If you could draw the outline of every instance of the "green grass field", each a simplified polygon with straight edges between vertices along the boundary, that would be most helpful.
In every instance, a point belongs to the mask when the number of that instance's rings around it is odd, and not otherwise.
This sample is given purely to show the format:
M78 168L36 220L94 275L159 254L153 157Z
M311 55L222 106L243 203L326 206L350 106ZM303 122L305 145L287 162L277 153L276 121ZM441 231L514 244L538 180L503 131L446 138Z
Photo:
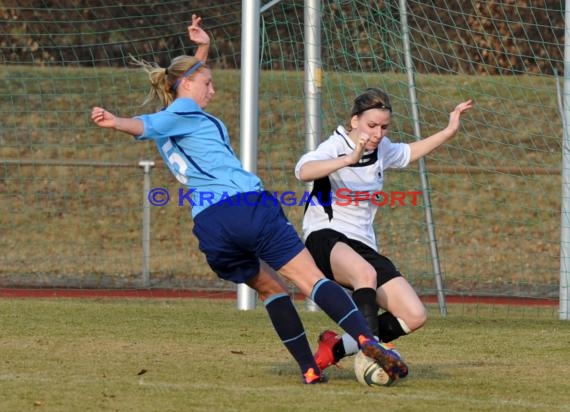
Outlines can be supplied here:
M482 411L570 411L570 323L553 320L552 309L463 307L462 312L442 318L430 307L430 319L424 329L397 341L398 348L411 367L410 378L390 388L367 388L358 383L353 376L351 359L343 360L342 369L328 368L329 384L304 387L292 358L279 342L262 307L249 311L237 311L233 300L183 299L59 299L0 299L0 410L4 412L37 411L295 411ZM299 305L312 346L320 331L333 325L322 312L307 312ZM528 311L533 311L532 320L528 320Z

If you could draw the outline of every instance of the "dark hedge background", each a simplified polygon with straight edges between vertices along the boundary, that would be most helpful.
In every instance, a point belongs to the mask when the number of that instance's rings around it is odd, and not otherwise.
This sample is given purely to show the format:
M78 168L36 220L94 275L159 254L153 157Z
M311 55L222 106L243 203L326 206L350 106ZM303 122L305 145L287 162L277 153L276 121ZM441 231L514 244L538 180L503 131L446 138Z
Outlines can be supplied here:
M193 12L204 16L203 24L213 38L211 64L219 68L240 68L241 0L208 1L173 1L59 0L49 1L27 0L0 1L0 63L11 64L101 66L124 66L129 53L142 57L147 56L164 65L174 55L193 52L188 45L185 29ZM488 74L553 73L561 70L564 39L563 1L447 1L437 0L420 2L408 1L410 32L415 66L418 72L455 72ZM351 70L351 56L374 56L359 61L359 71L396 69L401 66L401 33L397 1L359 0L323 0L323 66L343 70ZM303 0L289 1L283 0L262 15L266 40L277 42L268 46L267 54L281 56L264 63L274 69L296 69L303 60ZM340 48L346 50L347 58L340 61L331 51ZM378 47L370 38L378 34Z

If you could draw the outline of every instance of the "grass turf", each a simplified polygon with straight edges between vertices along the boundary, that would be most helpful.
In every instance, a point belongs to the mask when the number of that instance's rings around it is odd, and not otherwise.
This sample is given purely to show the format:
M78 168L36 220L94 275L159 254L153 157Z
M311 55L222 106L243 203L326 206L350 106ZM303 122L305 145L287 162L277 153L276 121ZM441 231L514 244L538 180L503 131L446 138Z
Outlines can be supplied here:
M424 329L397 341L397 346L411 367L410 378L391 388L368 388L356 382L352 370L352 358L343 360L340 368L327 369L330 380L327 385L303 386L295 362L279 342L261 305L251 311L237 311L233 300L187 299L6 299L0 300L0 349L2 366L0 374L0 411L40 410L49 411L225 411L356 410L431 411L570 411L569 351L570 323L553 319L552 309L536 308L530 321L522 309L492 307L490 311L481 306L462 306L459 312L450 307L450 315L442 319L431 306L430 319ZM306 312L299 306L312 346L321 330L334 326L322 312Z

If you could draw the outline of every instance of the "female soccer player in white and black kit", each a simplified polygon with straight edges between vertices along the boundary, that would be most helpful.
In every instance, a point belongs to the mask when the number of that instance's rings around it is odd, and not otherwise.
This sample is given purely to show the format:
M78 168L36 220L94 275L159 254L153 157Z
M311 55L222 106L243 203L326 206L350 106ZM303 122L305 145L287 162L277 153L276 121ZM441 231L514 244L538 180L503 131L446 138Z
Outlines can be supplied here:
M338 126L332 135L314 150L303 155L296 165L295 172L297 178L304 182L314 181L312 195L315 201L307 203L303 221L305 244L319 267L327 277L352 290L355 303L366 319L373 332L384 344L423 326L427 318L425 308L414 290L389 259L378 252L373 224L378 205L384 200L373 197L383 190L384 170L391 168L403 168L429 153L456 135L459 128L461 115L472 107L472 101L468 100L457 105L450 115L448 126L430 137L409 144L391 142L387 135L391 119L392 110L388 94L377 88L369 88L354 100L349 127ZM318 366L322 369L336 363L345 356L356 353L358 349L356 342L348 335L341 336L330 329L320 334L318 350L315 355ZM378 316L379 307L385 311Z

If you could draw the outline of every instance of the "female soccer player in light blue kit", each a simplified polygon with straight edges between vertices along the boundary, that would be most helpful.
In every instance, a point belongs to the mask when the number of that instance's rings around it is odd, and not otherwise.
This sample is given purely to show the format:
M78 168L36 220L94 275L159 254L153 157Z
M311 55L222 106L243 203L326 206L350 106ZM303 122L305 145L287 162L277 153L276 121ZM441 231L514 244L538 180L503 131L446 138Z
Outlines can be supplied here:
M312 354L301 320L287 291L287 287L277 272L295 284L304 295L311 298L324 312L357 341L365 354L376 360L391 377L397 379L407 375L407 367L396 354L380 345L374 338L363 317L348 294L337 284L325 278L284 214L280 205L264 188L259 178L242 167L232 148L227 130L222 121L204 111L215 93L211 71L203 61L207 54L204 47L198 49L197 56L177 56L166 69L143 61L137 62L149 75L151 90L146 102L159 100L164 107L162 111L130 118L118 117L101 107L92 108L91 118L100 127L109 128L135 136L137 140L151 139L155 141L159 152L173 174L182 183L190 188L195 206L191 207L194 224L193 232L198 239L200 249L205 255L210 266L220 278L237 283L245 283L258 292L279 337L299 365L304 384L320 383L325 380ZM194 16L190 38L210 38L198 28L199 19ZM200 201L200 193L208 192L209 202Z

